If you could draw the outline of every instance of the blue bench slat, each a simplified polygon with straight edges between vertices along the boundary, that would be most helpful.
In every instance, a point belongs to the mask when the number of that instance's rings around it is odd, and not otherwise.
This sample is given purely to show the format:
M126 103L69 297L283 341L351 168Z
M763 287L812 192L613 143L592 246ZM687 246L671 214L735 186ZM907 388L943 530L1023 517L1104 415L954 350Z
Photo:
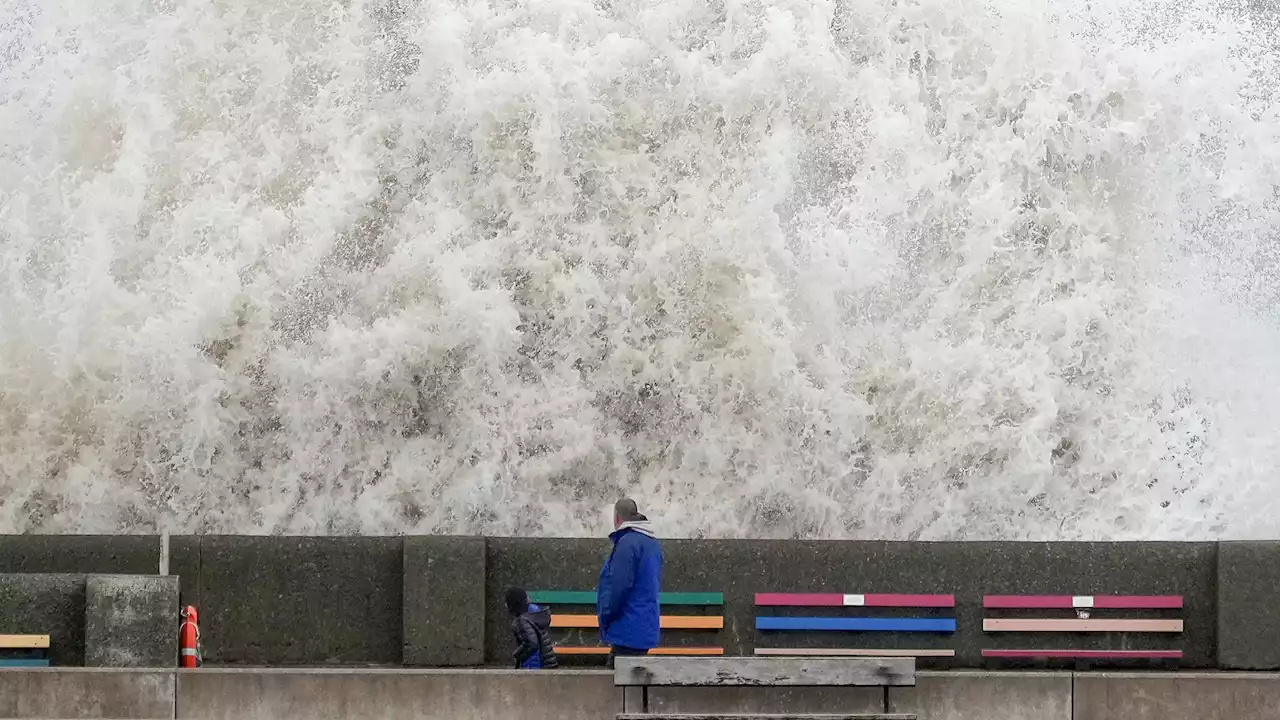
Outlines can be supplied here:
M952 618L907 618L853 617L756 617L756 630L823 631L896 632L956 632L956 621Z

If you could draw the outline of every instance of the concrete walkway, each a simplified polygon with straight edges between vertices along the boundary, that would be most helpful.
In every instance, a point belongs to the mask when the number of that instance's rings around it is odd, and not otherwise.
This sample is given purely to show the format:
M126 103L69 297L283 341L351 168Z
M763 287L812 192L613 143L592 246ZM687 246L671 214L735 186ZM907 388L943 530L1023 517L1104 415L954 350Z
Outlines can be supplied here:
M622 709L622 692L613 686L611 673L600 671L521 672L508 670L203 668L189 671L68 668L0 670L0 718L159 720L505 720L607 720ZM922 720L1273 720L1280 717L1280 673L1111 673L954 671L919 673L917 687L889 689L890 711L917 713ZM882 688L796 688L784 691L755 688L672 688L652 691L653 709L693 712L715 710L747 712L875 710L882 699Z

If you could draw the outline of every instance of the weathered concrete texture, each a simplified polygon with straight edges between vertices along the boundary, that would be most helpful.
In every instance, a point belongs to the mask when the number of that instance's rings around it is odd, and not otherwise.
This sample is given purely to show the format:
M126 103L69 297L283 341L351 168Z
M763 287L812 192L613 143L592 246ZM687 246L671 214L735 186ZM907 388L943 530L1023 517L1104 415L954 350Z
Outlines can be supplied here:
M199 606L204 657L207 663L292 664L346 663L398 664L401 660L402 585L400 538L356 537L256 537L210 536L201 539Z
M154 574L158 571L160 541L157 535L132 536L0 535L0 573L62 573L85 574L95 573Z
M595 590L600 567L610 548L608 539L562 539L548 540L532 539L492 538L487 540L486 580L486 664L508 666L515 644L508 627L510 623L503 602L503 594L508 587L516 586L531 590ZM598 633L592 630L580 632L554 631L558 638L568 639L567 644L599 644ZM589 658L585 662L603 664L603 658ZM595 612L590 608L563 608L584 612ZM574 662L567 656L562 661Z
M417 671L275 670L203 669L178 673L178 718L185 720L350 720L354 718L376 718L380 720L549 720L612 718L621 708L621 691L613 686L611 673L587 672L545 672L490 670Z
M954 672L918 672L916 687L889 688L889 712L915 713L923 720L1072 720L1072 674L1068 672L999 672L958 671Z
M680 631L663 633L663 644L722 645L729 654L751 654L755 647L822 647L955 648L956 659L920 660L920 667L986 667L980 652L983 647L1058 647L1152 649L1176 648L1184 650L1183 667L1212 667L1217 658L1216 547L1214 543L1081 543L686 540L664 540L664 591L719 591L725 593L725 630L718 632ZM863 636L826 632L756 632L754 593L770 592L945 593L956 595L956 634L909 633L876 633ZM1182 634L1132 633L1119 638L1107 634L983 633L983 594L1176 594L1184 596L1185 609L1179 612L1157 611L1152 617L1182 617L1186 623ZM545 589L593 589L610 542L602 539L490 539L489 544L489 663L503 660L511 642L500 624L496 589L514 584ZM903 614L896 609L770 608L767 614L798 615ZM952 609L910 610L907 614L951 617ZM594 642L593 633L582 633L574 642ZM678 612L701 613L706 609L680 608Z
M1280 669L1280 616L1276 612L1277 588L1280 584L1280 542L1224 542L1219 545L1217 585L1219 647L1218 652L1218 667L1224 669Z
M203 611L200 593L200 536L170 536L170 557L169 574L179 578L179 602L181 606L192 605Z
M649 689L649 707L652 712L675 713L699 713L722 712L747 713L801 713L880 712L883 708L884 689L877 687L794 687L770 688L748 687L657 687ZM626 711L635 712L634 700L629 700ZM637 697L633 689L628 697L632 699Z
M405 537L403 551L403 661L404 665L449 666L476 666L484 664L485 646L485 580L486 545L483 538L447 537Z
M143 575L89 575L86 584L85 636L85 665L92 667L171 667L177 665L178 601L178 578L173 576Z
M1280 717L1280 675L1257 673L1188 673L1176 674L1102 673L1090 674L1080 673L1075 676L1075 720L1274 720Z
M0 574L0 634L50 634L49 658L53 666L77 666L83 664L85 647L85 576L80 574Z
M113 718L121 720L159 720L172 717L175 694L175 678L172 672L158 671L91 669L54 669L50 670L0 670L0 718Z

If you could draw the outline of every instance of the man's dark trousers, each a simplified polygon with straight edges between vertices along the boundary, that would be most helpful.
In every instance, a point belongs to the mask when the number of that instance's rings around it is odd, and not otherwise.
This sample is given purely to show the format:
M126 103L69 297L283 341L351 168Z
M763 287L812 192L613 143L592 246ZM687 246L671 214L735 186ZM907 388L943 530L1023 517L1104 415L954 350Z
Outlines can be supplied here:
M610 647L610 653L607 664L608 668L614 668L614 661L616 657L626 657L643 656L647 655L648 651L643 649L636 649L617 645Z

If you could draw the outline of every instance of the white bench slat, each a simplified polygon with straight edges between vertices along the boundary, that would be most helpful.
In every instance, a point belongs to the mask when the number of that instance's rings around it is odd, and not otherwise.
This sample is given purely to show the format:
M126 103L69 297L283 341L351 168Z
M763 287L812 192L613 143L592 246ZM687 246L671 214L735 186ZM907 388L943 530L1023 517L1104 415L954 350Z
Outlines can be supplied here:
M677 657L617 657L615 661L615 686L915 686L915 658L852 658L743 657L699 658Z

